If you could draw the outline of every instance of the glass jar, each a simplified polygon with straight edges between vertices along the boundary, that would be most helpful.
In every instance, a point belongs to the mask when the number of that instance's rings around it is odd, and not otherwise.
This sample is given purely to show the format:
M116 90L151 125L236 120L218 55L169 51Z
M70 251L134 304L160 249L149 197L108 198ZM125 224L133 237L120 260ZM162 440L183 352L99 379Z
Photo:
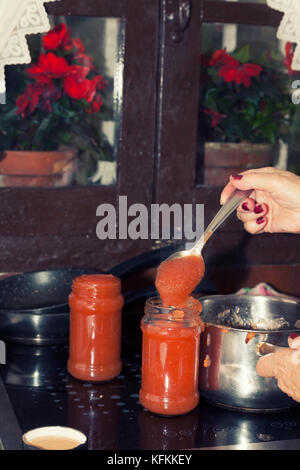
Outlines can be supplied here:
M162 415L179 415L187 413L196 407L199 401L198 382L199 354L200 336L202 327L202 323L199 313L199 303L192 298L185 309L163 308L160 298L152 298L147 300L145 308L145 314L141 322L141 327L143 335L142 358L142 380L139 398L142 405L151 412Z
M70 334L69 357L67 366L70 374L78 379L86 381L105 381L110 380L120 374L122 366L121 357L121 317L124 301L121 291L121 280L112 275L96 274L79 276L73 280L72 291L69 296L70 316Z

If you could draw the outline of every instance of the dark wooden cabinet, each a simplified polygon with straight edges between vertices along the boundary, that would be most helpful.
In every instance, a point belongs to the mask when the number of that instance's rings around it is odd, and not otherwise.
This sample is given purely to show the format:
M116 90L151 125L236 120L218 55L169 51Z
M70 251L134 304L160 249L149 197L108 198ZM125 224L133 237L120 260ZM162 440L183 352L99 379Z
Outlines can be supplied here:
M123 18L125 25L124 78L122 120L119 148L117 185L112 187L89 186L54 189L32 189L10 188L0 190L1 203L0 218L0 272L13 272L67 266L90 267L106 269L127 259L162 245L151 240L99 240L96 235L97 216L96 209L101 202L117 204L119 195L127 195L129 204L138 202L150 207L151 203L204 203L206 223L218 209L220 188L196 185L199 77L199 60L201 52L200 31L203 22L239 23L278 26L282 15L261 4L202 0L63 0L45 6L52 15L73 15ZM249 237L236 219L232 219L210 242L207 251L207 265L231 266L235 265L300 263L299 238L291 235Z

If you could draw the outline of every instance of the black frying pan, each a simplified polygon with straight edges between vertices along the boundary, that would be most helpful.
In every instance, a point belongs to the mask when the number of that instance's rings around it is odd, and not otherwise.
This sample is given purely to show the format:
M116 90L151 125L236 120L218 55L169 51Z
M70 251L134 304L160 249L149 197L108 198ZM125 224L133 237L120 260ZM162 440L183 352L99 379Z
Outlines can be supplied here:
M61 268L63 269L48 270L37 272L29 272L0 280L0 339L26 344L41 345L67 343L69 332L69 317L68 296L71 291L72 280L81 274L102 273L93 269L71 268ZM137 256L113 268L108 272L121 278L121 280L145 267L154 267L176 250L181 248L177 247L167 247ZM136 302L140 303L137 310L142 314L145 299L157 294L154 286L150 286L146 291L142 290L126 293L125 298L125 305L129 306L123 311L127 317L127 311L136 309ZM208 281L203 280L196 291L208 294L216 294L215 289Z
M29 272L4 279L0 281L0 339L6 341L34 345L66 344L68 340L69 330L69 317L68 296L71 290L72 282L74 278L82 274L100 273L99 271L77 268L62 268L35 272Z
M82 274L100 273L100 271L80 268L62 268L60 269L48 270L36 272L28 272L6 278L0 281L0 310L21 311L29 310L33 313L40 313L41 311L50 312L66 311L69 293L70 293L73 279Z

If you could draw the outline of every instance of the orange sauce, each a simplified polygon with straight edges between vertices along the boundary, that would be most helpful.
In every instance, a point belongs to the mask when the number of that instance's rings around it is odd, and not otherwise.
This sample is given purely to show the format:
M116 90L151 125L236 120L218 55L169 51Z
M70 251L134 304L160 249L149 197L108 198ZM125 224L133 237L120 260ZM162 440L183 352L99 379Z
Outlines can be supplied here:
M191 293L200 282L202 279L205 271L205 267L203 259L201 256L193 255L167 260L159 266L156 279L156 287L162 300L164 306L174 306L178 308L186 306L188 298Z
M228 333L230 331L224 329L212 326L207 326L201 338L200 351L200 361L203 362L203 367L200 367L199 372L199 382L200 390L209 390L213 391L220 389L220 381L219 379L220 375L219 371L222 349L223 337L224 333Z
M199 400L198 383L200 333L204 326L199 314L202 309L200 302L189 296L202 279L205 269L203 257L192 255L168 260L162 263L157 270L156 287L160 295L163 307L175 307L172 313L171 323L163 320L142 321L143 340L142 361L142 384L139 395L141 404L152 412L163 415L179 415L187 413L197 406ZM190 313L188 323L185 310L185 307Z
M140 391L139 398L142 405L146 408L155 413L163 415L179 415L187 413L197 406L199 400L198 385L198 376L200 331L201 327L200 322L195 321L193 326L185 327L180 323L168 327L168 323L162 320L156 324L142 324L143 338L142 363L142 385Z
M121 285L120 280L112 275L97 274L93 275L83 275L78 277L73 281L72 292L69 297L70 313L70 340L68 370L71 375L81 380L96 381L106 381L118 376L122 369L121 356L121 314L124 301L121 292Z
M248 332L245 340L245 344L248 344L249 341L255 337L256 333L254 332Z

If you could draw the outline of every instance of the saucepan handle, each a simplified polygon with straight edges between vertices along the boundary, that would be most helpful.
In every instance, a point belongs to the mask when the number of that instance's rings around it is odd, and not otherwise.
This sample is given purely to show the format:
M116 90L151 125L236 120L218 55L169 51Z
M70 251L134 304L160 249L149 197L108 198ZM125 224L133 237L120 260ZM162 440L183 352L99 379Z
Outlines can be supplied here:
M285 348L268 343L265 342L261 342L257 344L256 351L258 356L264 356L268 354L278 352Z

